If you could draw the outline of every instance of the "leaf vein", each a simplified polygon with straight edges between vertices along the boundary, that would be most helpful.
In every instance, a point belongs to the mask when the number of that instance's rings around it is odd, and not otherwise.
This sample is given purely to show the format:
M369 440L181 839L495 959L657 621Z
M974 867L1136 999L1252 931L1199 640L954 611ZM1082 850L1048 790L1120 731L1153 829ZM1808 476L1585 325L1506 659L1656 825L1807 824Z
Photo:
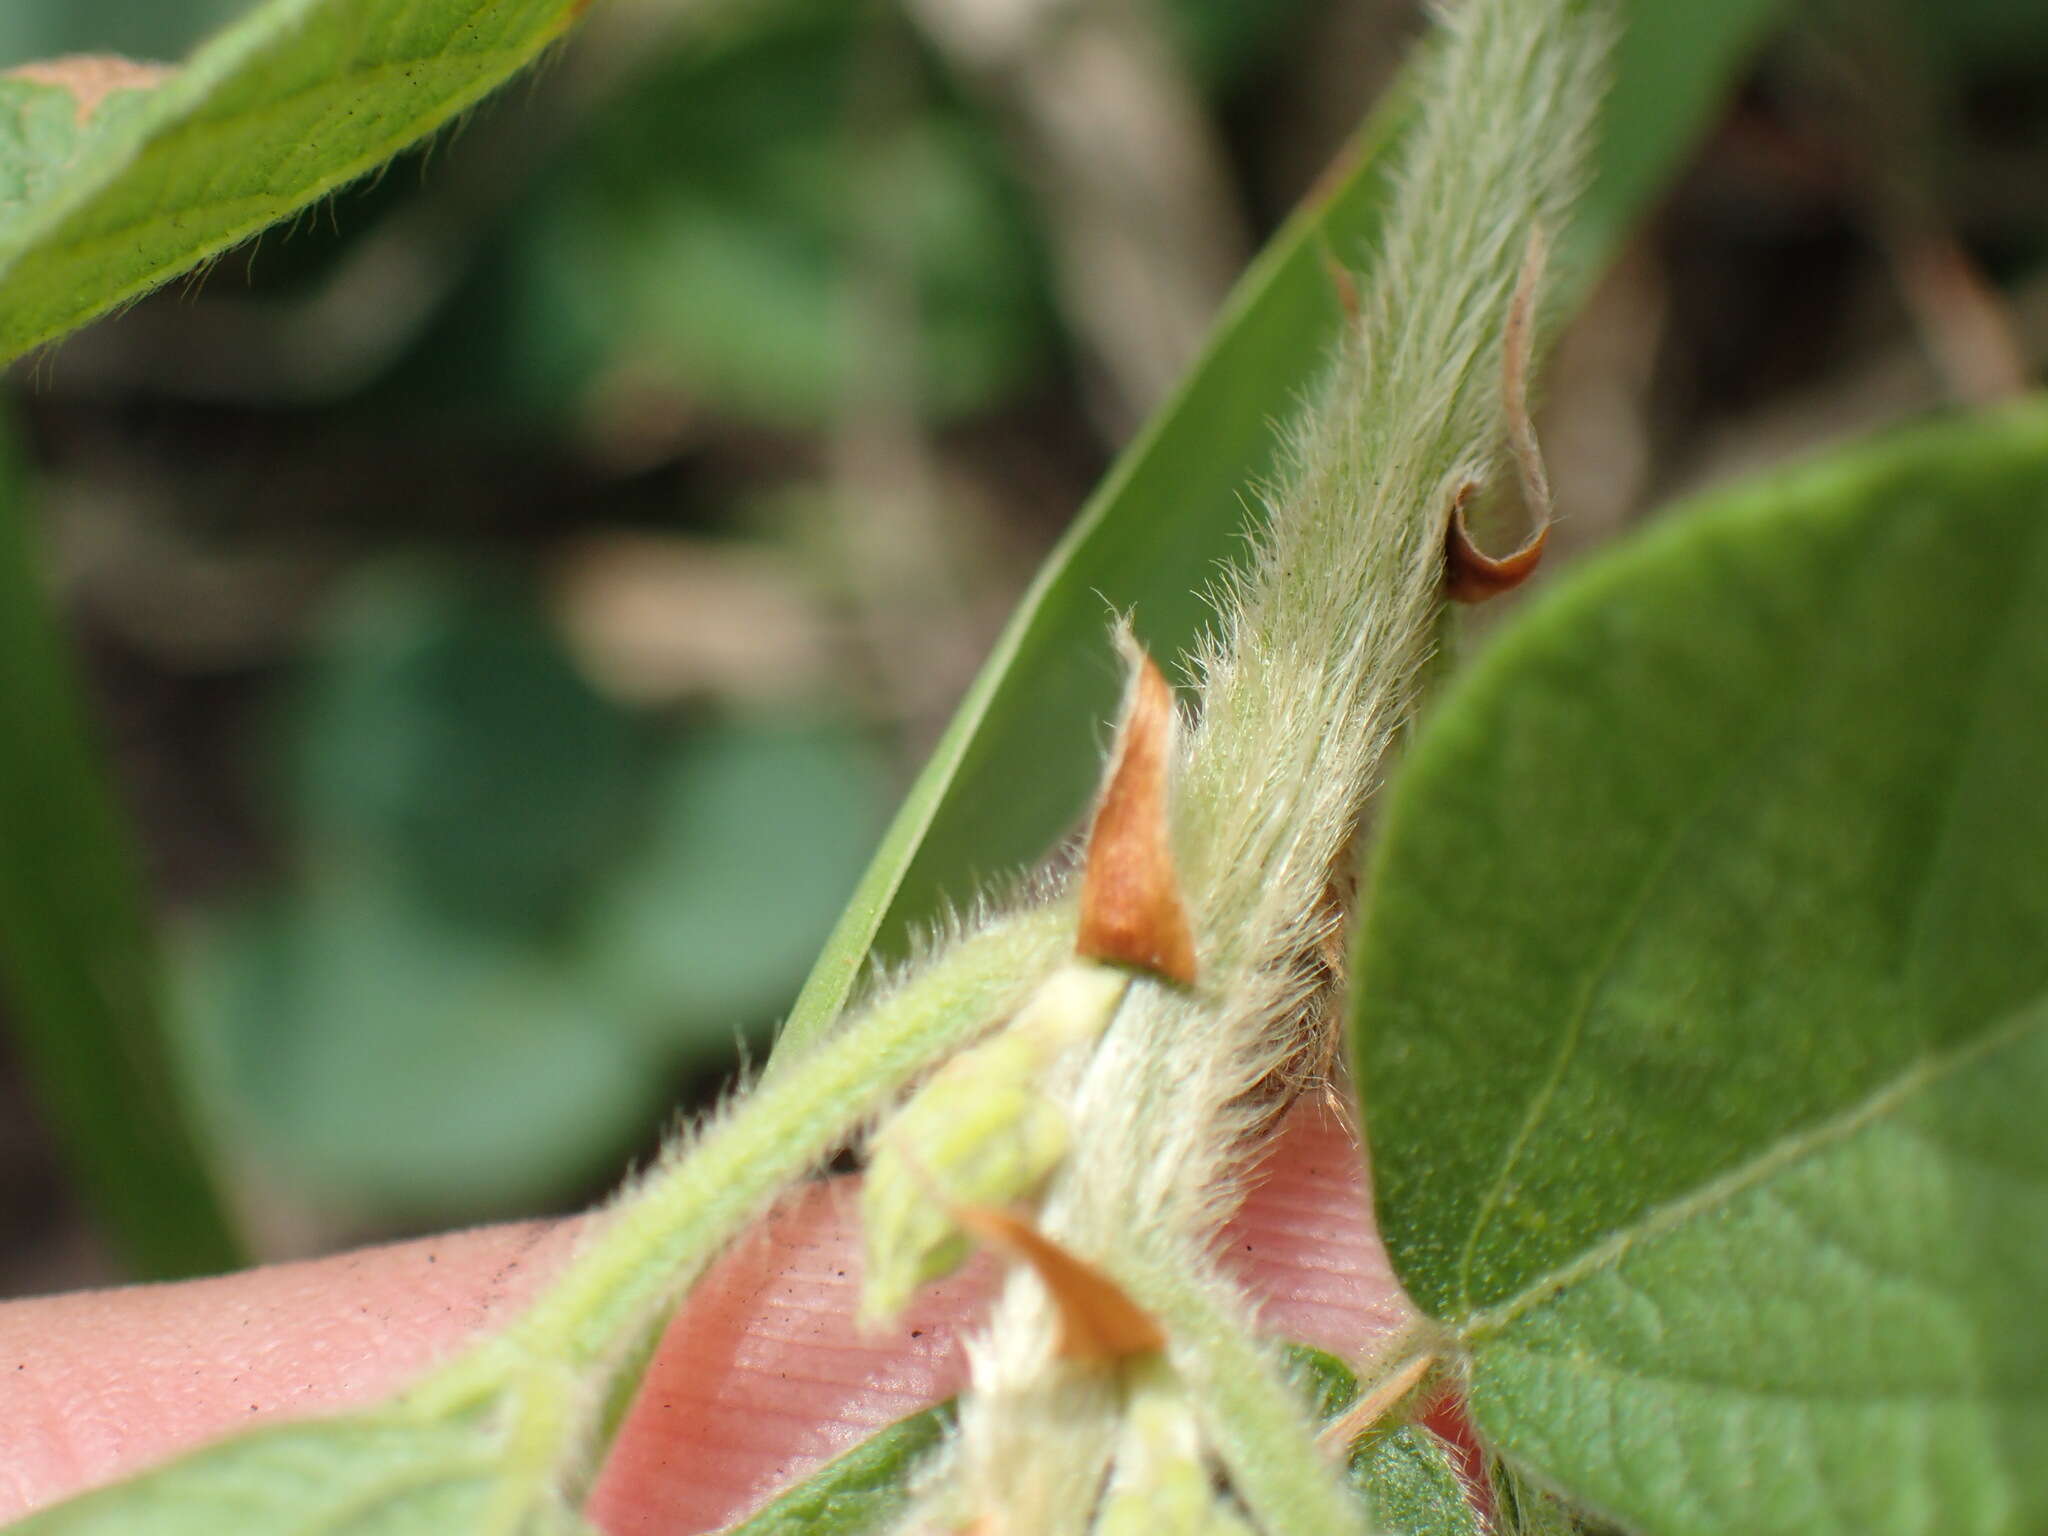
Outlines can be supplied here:
M1468 1345L1496 1334L1568 1286L1618 1265L1635 1247L1714 1212L1778 1174L1844 1140L1903 1106L1915 1095L2017 1041L2048 1022L2048 1010L2036 999L1982 1034L1947 1051L1925 1057L1846 1110L1783 1139L1756 1156L1674 1200L1649 1208L1635 1224L1618 1230L1571 1261L1549 1271L1497 1306L1468 1315L1457 1328Z

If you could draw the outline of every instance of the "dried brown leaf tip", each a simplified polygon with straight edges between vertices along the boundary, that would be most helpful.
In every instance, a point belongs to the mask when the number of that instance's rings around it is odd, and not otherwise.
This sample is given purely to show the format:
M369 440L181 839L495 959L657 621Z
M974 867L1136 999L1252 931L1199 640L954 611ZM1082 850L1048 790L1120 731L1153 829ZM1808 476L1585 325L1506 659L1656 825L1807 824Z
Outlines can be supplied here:
M1043 1282L1055 1305L1061 1325L1057 1351L1060 1357L1105 1365L1163 1350L1166 1341L1159 1325L1110 1278L1046 1236L1024 1218L994 1207L955 1207L954 1219L990 1246L1015 1261L1029 1264Z
M174 72L170 66L127 59L116 55L71 55L20 65L5 72L9 77L68 90L76 101L75 120L81 126L90 120L104 98L118 91L153 88Z
M1175 722L1173 691L1155 664L1132 642L1126 644L1134 668L1112 759L1089 833L1081 890L1077 953L1086 958L1133 967L1185 985L1196 980L1196 956L1193 935L1179 889L1170 843L1168 800Z

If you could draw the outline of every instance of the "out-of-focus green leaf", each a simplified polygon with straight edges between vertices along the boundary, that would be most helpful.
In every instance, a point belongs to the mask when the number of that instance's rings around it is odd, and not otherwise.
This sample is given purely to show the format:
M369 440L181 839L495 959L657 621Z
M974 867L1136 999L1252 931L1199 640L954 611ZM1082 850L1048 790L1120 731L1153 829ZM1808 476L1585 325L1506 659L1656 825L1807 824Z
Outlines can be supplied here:
M1911 42L1931 53L1938 64L2009 68L2034 64L2048 57L2048 12L2033 0L1897 0L1898 12L1914 26ZM1880 25L1888 18L1881 13L1877 20Z
M1819 1531L2019 1536L2048 1527L2048 881L2048 409L2038 399L1996 415L1936 426L1711 498L1580 573L1524 617L1434 709L1387 806L1358 964L1358 1053L1383 1237L1409 1295L1465 1345L1474 1424L1501 1458L1632 1530L1681 1536Z
M658 1107L667 1084L662 1061L611 1011L572 959L518 933L463 923L375 872L329 865L318 868L284 902L221 916L194 935L182 966L185 1010L220 1100L272 1166L327 1193L420 1219L468 1218L545 1203L597 1169Z
M185 1009L224 1107L274 1162L324 1191L416 1217L464 1218L548 1200L591 1171L660 1104L668 1063L622 1022L584 960L577 927L592 894L635 833L636 743L630 722L582 681L528 589L501 572L400 563L360 574L324 617L291 722L288 823L303 869L285 889L201 926L185 956Z
M651 786L644 837L591 900L585 915L591 970L603 979L605 995L657 1041L698 1040L729 1047L739 1030L762 1025L785 1008L856 879L886 805L886 777L874 750L849 732L806 727L734 724L692 731L679 743Z
M223 1108L275 1165L329 1195L414 1218L465 1219L556 1198L651 1123L681 1071L708 1066L785 1007L854 878L880 815L884 781L873 749L853 733L803 721L704 721L659 743L584 683L529 589L502 573L405 563L359 574L321 624L306 683L293 708L285 809L300 868L284 887L198 925L182 954L183 1001L200 1059Z
M8 1021L51 1128L59 1138L106 1236L134 1273L164 1279L231 1268L245 1260L164 1029L160 971L130 830L114 802L103 763L89 736L72 666L43 586L11 434L0 433L0 793L0 971L4 971Z
M1210 90L1228 86L1235 78L1274 55L1277 45L1295 30L1306 7L1303 0L1169 0L1159 8L1162 22L1181 50L1192 76Z
M526 585L472 563L463 569L402 564L373 570L355 579L321 625L304 689L297 700L293 753L293 828L315 857L330 853L382 868L452 919L525 928L566 920L595 877L627 843L638 777L633 724L584 681Z
M1788 7L1783 0L1717 0L1711 4L1671 4L1664 0L1624 0L1619 9L1626 25L1616 45L1611 86L1602 113L1591 184L1577 211L1570 235L1572 259L1581 264L1581 277L1591 278L1653 205L1678 162L1727 98L1746 59Z
M988 407L1032 373L1051 327L1036 234L991 132L926 84L915 56L893 61L919 90L887 117L860 106L873 86L875 15L858 7L812 3L769 26L726 33L676 52L599 113L519 212L504 244L441 325L438 350L463 336L462 376L534 410L560 410L612 373L739 415L800 428L820 424L861 388L855 285L867 280L857 236L883 218L901 262L907 329L889 342L905 354L919 405L937 417Z
M365 173L469 106L531 60L570 25L583 0L269 0L198 50L184 67L141 97L125 98L104 129L88 124L78 142L61 135L1 146L0 192L26 187L23 200L0 202L0 358L12 358L107 311ZM0 108L21 110L25 98L10 84Z
M1038 859L1081 815L1097 768L1102 723L1112 710L1119 678L1105 639L1110 609L1130 610L1140 639L1162 661L1181 656L1210 613L1200 594L1237 551L1259 479L1272 467L1278 430L1315 374L1341 315L1323 260L1327 249L1370 264L1370 242L1381 212L1389 150L1404 123L1398 88L1318 196L1284 227L1237 285L1189 378L1128 450L1046 563L916 783L819 962L777 1046L801 1046L831 1025L872 953L897 954L920 921ZM1773 8L1770 0L1711 6L1673 6L1642 0L1632 6L1577 248L1582 283L1632 224L1718 99L1741 52Z
M81 120L78 97L66 86L41 80L0 76L0 251L11 232L58 189L99 144L116 139L148 104L150 92L139 87L112 91L97 104L89 116Z

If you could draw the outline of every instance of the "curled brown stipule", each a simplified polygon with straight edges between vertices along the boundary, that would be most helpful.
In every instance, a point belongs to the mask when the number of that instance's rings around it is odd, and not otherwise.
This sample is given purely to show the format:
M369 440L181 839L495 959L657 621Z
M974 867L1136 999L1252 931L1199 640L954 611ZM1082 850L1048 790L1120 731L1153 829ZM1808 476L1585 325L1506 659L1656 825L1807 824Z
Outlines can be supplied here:
M1553 519L1552 492L1528 405L1528 383L1533 345L1535 295L1547 256L1547 243L1541 229L1532 231L1508 312L1502 339L1502 391L1509 454L1515 465L1524 504L1535 524L1522 546L1499 558L1482 552L1471 537L1466 513L1479 488L1475 481L1464 481L1454 493L1445 536L1445 595L1453 601L1476 603L1513 589L1527 579L1539 565Z
M1455 492L1446 531L1444 591L1449 600L1474 604L1518 587L1539 566L1549 531L1548 522L1541 525L1519 548L1500 558L1488 555L1473 542L1466 520L1466 510L1478 487L1476 482L1466 481Z

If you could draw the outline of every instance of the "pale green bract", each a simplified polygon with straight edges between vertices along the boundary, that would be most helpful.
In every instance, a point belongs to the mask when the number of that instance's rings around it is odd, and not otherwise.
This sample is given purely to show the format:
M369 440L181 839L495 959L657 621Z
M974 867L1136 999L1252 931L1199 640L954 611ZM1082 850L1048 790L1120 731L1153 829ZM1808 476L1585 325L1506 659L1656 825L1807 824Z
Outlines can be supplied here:
M1566 584L1506 637L1439 707L1391 801L1362 943L1358 1046L1384 1236L1410 1294L1470 1349L1471 1408L1482 1436L1516 1468L1634 1530L1668 1536L1826 1532L2019 1536L2048 1524L2048 794L2048 405L2035 402L1980 421L1934 427L1708 500Z
M16 357L160 283L373 169L487 94L559 36L582 8L578 0L270 0L205 45L159 87L112 97L83 125L65 122L58 88L0 80L0 117L14 120L0 135L0 359Z

